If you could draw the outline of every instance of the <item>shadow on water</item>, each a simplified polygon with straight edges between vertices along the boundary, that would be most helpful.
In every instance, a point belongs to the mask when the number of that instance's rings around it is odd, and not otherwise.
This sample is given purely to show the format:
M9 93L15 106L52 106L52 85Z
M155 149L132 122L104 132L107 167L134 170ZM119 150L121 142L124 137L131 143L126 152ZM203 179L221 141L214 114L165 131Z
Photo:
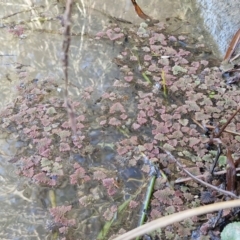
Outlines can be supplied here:
M91 177L95 171L100 171L115 180L116 188L120 189L116 195L109 197L104 188L97 182L89 182L76 186L70 185L67 181L63 181L55 191L57 205L70 205L74 207L73 216L79 219L73 236L85 239L95 239L105 222L101 215L105 213L107 219L107 210L115 207L128 200L137 192L145 188L148 177L140 171L143 164L135 166L125 166L124 159L116 159L116 149L114 143L129 135L124 129L108 128L99 128L99 122L98 113L104 111L99 104L102 95L106 90L110 95L113 83L122 76L117 65L112 61L124 47L125 41L115 45L112 41L95 40L95 35L107 26L110 22L114 22L113 17L132 22L135 26L142 22L136 14L130 1L104 1L104 5L99 1L78 1L74 6L72 17L73 24L70 53L69 77L71 84L69 91L71 96L78 101L83 101L85 93L87 101L85 109L89 117L89 125L88 138L90 149L84 156L76 153L72 155L69 160L72 163L76 162L87 168L88 173ZM64 87L61 59L62 33L63 29L61 19L64 9L63 1L53 1L49 4L44 1L25 1L1 2L1 41L0 52L1 56L0 73L2 85L0 95L2 109L7 102L15 100L15 94L13 90L24 78L33 79L53 78L58 82L57 90L60 97ZM23 146L16 140L18 133L14 133L11 137L2 136L0 167L1 181L1 220L0 239L46 239L49 234L48 230L53 230L48 209L52 206L49 197L49 188L36 186L27 180L19 177L14 173L16 169L8 162ZM140 6L155 19L166 22L171 34L195 34L194 40L204 43L208 37L203 36L204 31L195 17L199 10L190 0L160 1L150 0L146 5L146 1L139 1ZM129 210L121 216L116 228L130 229L136 226L138 211L134 212ZM87 99L88 87L92 87L96 90L89 100ZM131 100L134 90L126 89L125 93L127 98ZM134 117L134 100L128 104ZM131 24L121 23L123 28L131 27ZM79 207L79 201L83 203Z

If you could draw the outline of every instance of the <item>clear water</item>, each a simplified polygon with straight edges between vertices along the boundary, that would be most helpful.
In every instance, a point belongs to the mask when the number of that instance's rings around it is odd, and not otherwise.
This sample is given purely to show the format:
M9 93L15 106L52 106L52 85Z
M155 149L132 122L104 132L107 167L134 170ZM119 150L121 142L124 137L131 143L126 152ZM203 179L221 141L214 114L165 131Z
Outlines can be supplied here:
M61 58L62 39L61 28L61 21L58 17L63 14L64 8L63 1L27 1L9 1L0 2L0 18L2 18L0 27L0 70L1 86L0 97L1 101L0 108L3 108L6 103L12 101L15 97L13 89L19 82L19 75L27 76L31 79L50 77L58 80L59 84L58 88L60 96L64 85ZM71 40L69 78L71 82L70 93L76 100L82 93L82 89L91 85L98 89L93 101L97 100L105 90L112 86L114 79L118 79L120 75L119 69L111 60L118 55L120 47L103 41L97 42L90 40L108 24L112 17L123 19L137 25L143 21L136 14L130 0L121 1L113 0L98 1L94 0L81 0L74 6L72 18L74 35ZM48 189L37 187L27 180L17 176L15 167L9 161L22 146L16 139L14 135L2 135L0 147L0 179L1 183L0 198L1 219L0 224L0 239L44 239L51 238L46 228L46 220L50 218L48 208L50 204L48 198ZM187 0L160 1L154 0L145 1L139 0L138 3L147 15L167 23L169 29L173 34L193 34L195 39L201 43L205 43L217 53L214 43L209 44L210 37L206 35L198 16L200 10L195 5L193 1ZM90 228L97 230L92 237L101 229L95 209L79 210L79 214L83 216L81 228L85 229ZM57 203L70 202L82 194L88 194L85 189L76 189L64 186L56 191ZM95 145L103 143L102 138L107 145L120 138L117 134L103 134L94 127L90 134L91 144ZM106 171L114 167L115 163L111 162L113 154L111 148L106 148L107 150L100 155L93 156ZM142 179L141 173L136 174L137 169L126 169L121 172L127 188L135 188L126 180L131 178ZM102 203L93 207L100 208L108 203L108 199L103 197ZM14 29L15 23L21 23L24 30L20 35L22 29ZM97 186L91 186L91 192L97 191ZM140 181L136 181L135 187L137 190ZM130 212L128 217L132 217ZM18 14L10 15L18 12Z

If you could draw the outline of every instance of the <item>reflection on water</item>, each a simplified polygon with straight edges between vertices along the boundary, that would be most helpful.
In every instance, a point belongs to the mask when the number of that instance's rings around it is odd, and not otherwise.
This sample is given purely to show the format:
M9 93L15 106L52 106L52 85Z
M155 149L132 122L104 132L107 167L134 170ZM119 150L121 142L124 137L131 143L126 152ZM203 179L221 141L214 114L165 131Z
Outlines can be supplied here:
M14 139L6 141L1 138L1 146L0 169L0 177L1 187L0 192L1 206L0 234L0 239L33 239L44 238L47 234L47 233L44 227L45 220L48 216L48 211L36 202L37 198L33 198L32 189L29 185L28 181L19 178L15 173L16 169L13 165L9 164L6 160L12 155L16 154L16 149L20 147L15 141Z
M121 193L111 198L103 194L103 190L95 183L83 184L77 187L73 187L63 182L62 186L55 191L57 204L77 205L75 215L79 215L79 236L83 237L88 234L89 239L94 239L101 229L104 223L100 221L100 213L116 204L122 203L123 198L126 202L142 185L143 181L147 181L137 167L126 168L123 161L114 162L115 154L113 143L121 139L122 134L111 129L101 130L97 129L99 119L95 119L96 113L101 110L97 104L101 95L107 89L111 89L113 82L121 76L116 64L112 61L123 48L125 43L115 44L109 41L95 41L94 36L108 25L112 21L112 17L129 21L136 25L142 22L135 13L130 1L118 1L106 0L103 5L101 1L89 0L82 0L75 4L72 17L73 24L70 54L69 78L71 83L70 93L75 99L79 99L85 93L83 89L87 87L93 87L97 90L89 105L96 104L88 110L93 112L89 119L91 128L88 135L90 144L96 147L98 151L91 152L85 157L75 154L71 159L83 165L88 165L90 175L96 168L116 179L120 178L120 186L124 189ZM49 1L29 1L15 1L1 2L1 21L0 74L2 83L0 95L1 101L1 108L8 102L14 99L13 88L26 76L30 79L42 79L46 77L54 78L58 83L58 90L61 96L63 85L63 77L61 61L62 29L61 16L64 10L63 1L47 3ZM48 196L49 189L32 186L27 180L21 179L14 173L15 169L8 162L22 146L13 139L3 140L7 137L2 136L0 166L1 196L1 239L47 239L46 219L50 219L48 208L52 206ZM147 2L138 0L138 2L147 14L153 18L166 22L173 34L178 33L188 34L194 31L196 37L201 43L203 31L200 27L195 28L197 21L195 17L198 10L190 0L159 1L151 0ZM85 202L87 196L88 204L83 204L79 207L78 198ZM133 213L129 212L125 218L134 219ZM137 221L133 222L128 227L135 226ZM128 88L126 92L131 96L131 92ZM47 227L52 228L49 222ZM122 27L126 27L123 22ZM134 105L129 107L134 109Z
M10 0L8 4L0 3L1 7L0 17L4 18L1 23L1 44L0 48L1 60L1 72L0 74L2 81L6 82L1 93L1 100L11 96L11 88L16 78L15 68L20 68L16 63L31 66L32 70L28 74L30 78L40 78L48 76L52 76L61 82L63 77L61 65L62 26L60 17L64 10L64 6L61 2L57 3L48 4L44 1L23 1L15 1L12 4ZM103 29L111 20L109 16L127 20L136 24L138 24L143 21L137 16L132 6L130 1L123 1L114 3L113 1L104 1L104 5L99 1L92 0L90 1L81 1L75 5L72 18L73 22L73 36L71 46L70 76L71 82L75 84L79 87L92 85L98 87L100 92L110 85L112 79L118 77L118 71L115 65L112 64L112 59L118 53L119 47L100 42L96 45L91 39L95 34ZM196 38L201 42L204 32L199 26L196 16L198 10L190 0L181 1L177 0L173 1L159 1L152 0L147 3L144 1L138 1L145 12L153 18L162 21L167 21L168 27L173 33L182 33L186 34L194 32ZM79 94L76 89L71 91L73 95ZM20 13L15 15L12 13Z

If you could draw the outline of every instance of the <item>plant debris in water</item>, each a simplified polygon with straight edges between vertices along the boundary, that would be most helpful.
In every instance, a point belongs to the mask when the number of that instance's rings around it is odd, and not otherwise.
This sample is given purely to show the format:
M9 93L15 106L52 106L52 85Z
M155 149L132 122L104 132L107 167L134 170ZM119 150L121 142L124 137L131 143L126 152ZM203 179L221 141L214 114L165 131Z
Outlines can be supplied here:
M222 200L224 196L192 181L174 184L175 179L186 178L186 173L178 169L175 163L164 151L168 151L178 158L189 172L196 176L211 172L213 162L216 157L219 143L223 148L222 156L226 156L228 148L233 154L233 162L239 158L240 140L240 118L239 113L234 117L221 135L211 133L220 129L239 107L240 93L238 84L225 84L219 66L211 66L206 58L205 48L196 46L194 51L188 47L188 36L174 36L167 33L163 23L158 23L150 27L144 23L138 28L133 27L128 29L114 23L97 35L95 41L112 41L123 49L114 60L122 72L122 79L115 79L112 85L93 106L91 96L97 89L87 88L80 101L70 100L76 115L76 135L73 134L64 102L56 93L58 81L50 79L32 81L26 77L21 79L17 87L18 97L1 112L1 130L15 135L18 140L26 144L12 160L18 167L18 173L41 185L58 189L63 182L76 186L78 193L78 205L71 203L51 208L53 231L57 231L61 239L85 238L90 231L86 226L79 234L78 227L87 223L94 225L94 221L112 221L121 203L117 199L126 193L131 194L132 183L137 189L141 187L137 178L129 184L139 168L145 177L152 174L152 165L159 170L149 208L147 210L148 221L179 211ZM164 239L178 239L189 238L195 233L200 239L219 239L221 229L218 224L213 224L217 214L212 214L191 218L167 227L151 234ZM116 171L124 168L135 169L130 173L119 174L120 184L111 168L101 168L98 163L102 151L111 149L114 153L109 161L111 166L116 166ZM114 132L115 136L111 142L96 143L91 137L91 132L96 129L106 133ZM218 187L226 184L226 178L207 174L204 181ZM129 212L138 211L137 207L144 198L144 193L131 200L128 207ZM119 227L119 233L129 229L127 224L118 225L110 235ZM225 168L227 162L218 162L215 171ZM98 209L97 215L90 206L97 202ZM233 218L234 212L230 211L223 218ZM96 159L91 168L86 159ZM108 198L109 204L103 204L101 198ZM210 149L205 146L212 141L218 144L212 144ZM187 48L182 48L181 41L185 41ZM230 191L239 192L237 186ZM88 187L91 182L90 192ZM97 236L91 236L93 240Z

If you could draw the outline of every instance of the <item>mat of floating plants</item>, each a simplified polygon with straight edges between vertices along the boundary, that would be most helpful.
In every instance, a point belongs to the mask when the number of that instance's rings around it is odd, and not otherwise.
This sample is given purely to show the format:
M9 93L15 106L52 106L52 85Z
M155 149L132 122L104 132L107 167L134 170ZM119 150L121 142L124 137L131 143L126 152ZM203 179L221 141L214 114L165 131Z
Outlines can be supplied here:
M91 40L97 43L106 41L112 47L118 45L121 50L116 58L112 59L121 72L121 78L112 79L111 86L95 101L91 101L98 89L90 87L83 89L80 98L71 100L75 115L77 135L73 134L71 125L63 99L58 94L59 79L35 79L21 78L16 89L16 98L1 111L1 130L16 138L22 144L16 156L9 161L16 166L18 175L28 178L33 185L41 185L50 193L44 200L49 211L49 219L45 219L47 227L52 235L61 239L110 239L119 234L138 226L142 213L146 214L144 220L148 222L157 218L198 206L225 200L226 196L217 191L202 185L189 178L168 154L170 152L190 173L219 188L226 189L226 175L224 171L227 162L226 151L231 151L233 160L238 158L240 146L240 118L239 113L232 119L220 136L211 132L220 130L238 108L240 99L240 91L237 82L230 85L223 79L218 60L214 60L208 49L194 41L188 36L176 36L169 34L163 23L126 27L115 23L110 25ZM219 239L220 233L226 222L238 215L232 209L188 219L151 233L144 239ZM156 177L150 201L145 210L143 206L152 176ZM222 151L216 164L214 171L224 173L216 175L211 174L213 163L219 151L219 144ZM59 189L63 189L63 194L59 196ZM238 186L233 190L239 193ZM215 140L210 136L218 136Z

